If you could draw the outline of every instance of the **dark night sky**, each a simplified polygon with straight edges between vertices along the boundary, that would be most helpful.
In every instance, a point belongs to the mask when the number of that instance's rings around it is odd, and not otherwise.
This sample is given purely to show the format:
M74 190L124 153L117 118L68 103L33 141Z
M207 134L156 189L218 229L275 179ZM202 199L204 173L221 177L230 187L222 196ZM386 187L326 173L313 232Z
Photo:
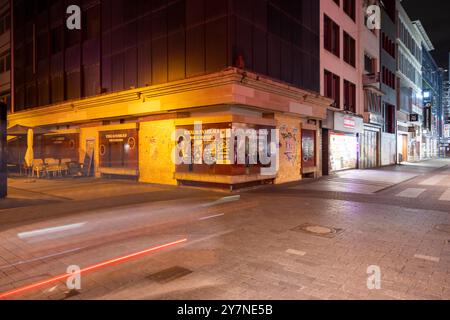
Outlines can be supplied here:
M450 41L450 0L403 0L402 3L408 14L412 20L420 20L434 45L435 49L432 53L438 65L447 69L449 63Z

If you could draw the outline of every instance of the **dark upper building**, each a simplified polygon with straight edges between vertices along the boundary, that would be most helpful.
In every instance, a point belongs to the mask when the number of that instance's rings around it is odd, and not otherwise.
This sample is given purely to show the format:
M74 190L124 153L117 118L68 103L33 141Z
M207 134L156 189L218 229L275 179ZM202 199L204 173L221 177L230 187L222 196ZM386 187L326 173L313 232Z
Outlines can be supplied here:
M302 88L319 92L319 1L313 0L109 0L14 0L14 71L15 111L57 103L64 101L174 81L221 70L229 66L236 66L289 83ZM78 4L82 9L82 31L72 31L66 28L67 6Z
M442 88L442 74L430 52L429 48L423 46L422 51L422 68L423 90L423 99L425 109L424 112L424 128L432 133L436 136L442 136L443 130Z
M396 16L396 0L382 0L381 20L381 46L380 59L381 69L381 90L385 93L382 97L382 106L385 120L384 131L392 134L396 133L397 89L397 81L395 76L397 67L397 58L396 39L397 35ZM386 81L389 79L393 79L393 81Z

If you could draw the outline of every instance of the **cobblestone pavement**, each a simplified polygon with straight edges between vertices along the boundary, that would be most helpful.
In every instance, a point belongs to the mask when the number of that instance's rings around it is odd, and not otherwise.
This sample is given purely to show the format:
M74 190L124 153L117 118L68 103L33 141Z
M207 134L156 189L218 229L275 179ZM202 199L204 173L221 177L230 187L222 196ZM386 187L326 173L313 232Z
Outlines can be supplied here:
M81 275L81 291L69 293L65 281L57 281L6 297L12 299L450 299L450 161L434 160L419 164L358 171L347 171L331 177L282 186L268 186L231 195L212 191L143 185L127 181L81 180L36 181L13 180L10 199L0 202L0 293L42 281L64 273L71 264L83 268L181 239L188 239L184 243L119 263L97 268ZM380 270L380 289L368 289L372 274L367 271Z

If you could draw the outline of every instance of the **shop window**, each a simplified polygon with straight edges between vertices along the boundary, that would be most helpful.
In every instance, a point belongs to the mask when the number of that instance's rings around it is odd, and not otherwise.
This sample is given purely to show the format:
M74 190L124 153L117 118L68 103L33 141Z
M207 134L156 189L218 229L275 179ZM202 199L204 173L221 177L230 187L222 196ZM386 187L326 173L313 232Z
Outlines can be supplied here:
M136 129L131 129L129 130L112 131L106 132L101 132L100 137L99 156L100 154L100 167L106 168L125 169L129 169L133 170L138 168L138 133Z

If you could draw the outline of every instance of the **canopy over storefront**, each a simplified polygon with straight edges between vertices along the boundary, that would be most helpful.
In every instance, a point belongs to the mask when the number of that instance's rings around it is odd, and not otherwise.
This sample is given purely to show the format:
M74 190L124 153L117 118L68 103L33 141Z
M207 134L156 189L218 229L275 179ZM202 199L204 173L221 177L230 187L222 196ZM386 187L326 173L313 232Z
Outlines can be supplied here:
M35 135L40 135L45 134L52 133L52 131L45 129L41 127L29 127L20 125L16 125L7 129L7 135L15 137L20 136L27 136L30 128L31 130L32 128L34 136Z

